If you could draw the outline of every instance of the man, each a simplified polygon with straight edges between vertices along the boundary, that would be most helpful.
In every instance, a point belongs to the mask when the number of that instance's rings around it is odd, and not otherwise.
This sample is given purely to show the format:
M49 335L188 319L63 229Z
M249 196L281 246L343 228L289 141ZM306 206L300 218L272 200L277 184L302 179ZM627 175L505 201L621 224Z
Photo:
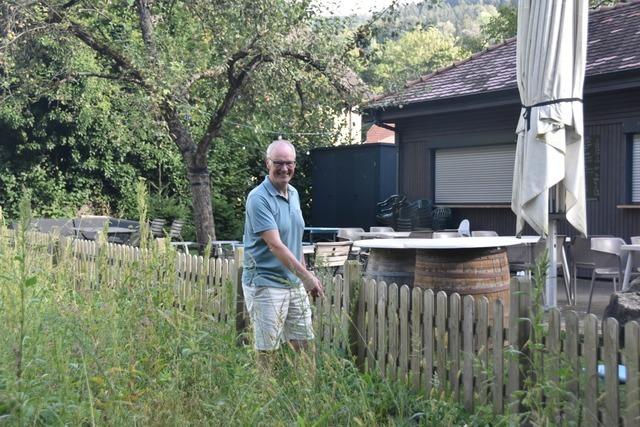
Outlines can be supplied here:
M244 237L243 290L246 305L251 317L254 329L255 348L260 351L272 351L278 349L282 341L288 341L296 351L306 348L308 342L314 338L311 321L311 312L307 290L314 295L323 295L323 287L314 274L306 269L302 249L302 239L304 224L297 190L289 184L295 172L296 152L292 144L285 140L275 140L268 146L266 153L266 164L268 175L263 182L250 192L246 204Z

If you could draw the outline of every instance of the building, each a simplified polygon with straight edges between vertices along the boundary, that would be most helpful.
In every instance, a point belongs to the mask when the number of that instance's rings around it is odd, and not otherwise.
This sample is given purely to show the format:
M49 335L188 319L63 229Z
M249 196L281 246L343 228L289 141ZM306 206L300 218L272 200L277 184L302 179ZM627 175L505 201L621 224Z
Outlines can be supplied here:
M515 38L476 54L465 60L409 83L400 91L382 96L368 104L365 110L367 119L376 123L393 123L399 152L398 169L398 191L410 199L429 198L439 205L453 208L454 219L469 218L473 229L491 229L503 234L513 234L515 230L515 215L510 211L511 189L516 142L515 130L520 112L520 103L516 77L516 42ZM588 53L583 101L585 116L585 155L588 227L590 235L611 234L627 239L633 235L640 235L640 0L592 11L589 20ZM573 234L574 230L565 223L559 227L561 233Z

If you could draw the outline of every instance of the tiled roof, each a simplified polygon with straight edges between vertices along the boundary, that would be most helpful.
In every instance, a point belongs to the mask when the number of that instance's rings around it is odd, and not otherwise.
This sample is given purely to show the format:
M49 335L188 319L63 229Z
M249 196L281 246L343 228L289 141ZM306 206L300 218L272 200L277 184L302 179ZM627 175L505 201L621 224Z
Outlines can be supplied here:
M395 143L395 131L373 124L366 134L366 138L365 143L388 142ZM387 125L393 127L393 124Z
M403 90L381 96L373 100L366 108L371 109L424 102L516 88L517 84L516 73L516 38L512 38L500 44L493 46L462 61L424 76L417 80L408 83ZM589 16L586 76L590 76L634 69L640 69L640 0L592 11Z

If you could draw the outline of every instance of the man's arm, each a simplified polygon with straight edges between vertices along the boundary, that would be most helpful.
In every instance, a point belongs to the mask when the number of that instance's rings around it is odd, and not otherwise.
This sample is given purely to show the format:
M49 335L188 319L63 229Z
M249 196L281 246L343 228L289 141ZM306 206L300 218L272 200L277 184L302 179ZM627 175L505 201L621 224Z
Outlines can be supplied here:
M283 265L294 273L297 277L301 279L306 290L311 292L312 294L323 295L323 289L322 285L316 276L305 267L298 259L282 242L278 230L268 230L261 233L261 237L266 243L270 250Z

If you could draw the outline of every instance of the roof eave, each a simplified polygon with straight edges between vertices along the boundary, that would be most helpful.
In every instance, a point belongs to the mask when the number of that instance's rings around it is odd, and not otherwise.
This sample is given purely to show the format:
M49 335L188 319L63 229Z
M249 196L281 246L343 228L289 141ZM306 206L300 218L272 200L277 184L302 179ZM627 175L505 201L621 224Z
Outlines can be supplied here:
M393 122L399 119L404 119L419 116L438 114L510 105L516 105L520 103L517 87L513 87L497 91L485 92L448 98L442 98L421 102L370 108L364 107L363 112L363 118L368 121L381 122ZM640 88L640 69L632 69L623 71L587 76L585 80L584 94L596 94L611 91Z

